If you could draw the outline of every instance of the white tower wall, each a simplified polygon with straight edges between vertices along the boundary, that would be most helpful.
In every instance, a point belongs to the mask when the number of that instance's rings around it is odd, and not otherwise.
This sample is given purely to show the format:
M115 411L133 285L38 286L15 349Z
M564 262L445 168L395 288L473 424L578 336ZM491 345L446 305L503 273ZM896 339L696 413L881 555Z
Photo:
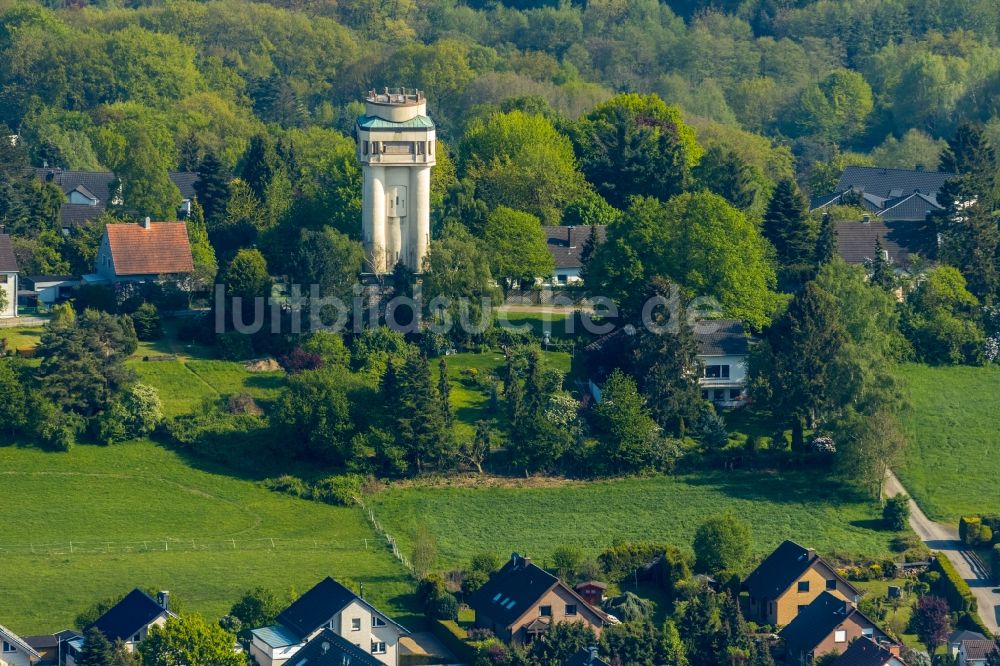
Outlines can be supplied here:
M362 218L362 236L367 257L365 271L380 274L391 272L397 263L401 262L412 271L421 273L430 245L430 171L435 162L435 129L432 121L426 115L426 103L420 91L387 90L383 93L370 92L366 100L366 115L357 120L358 156L364 175Z

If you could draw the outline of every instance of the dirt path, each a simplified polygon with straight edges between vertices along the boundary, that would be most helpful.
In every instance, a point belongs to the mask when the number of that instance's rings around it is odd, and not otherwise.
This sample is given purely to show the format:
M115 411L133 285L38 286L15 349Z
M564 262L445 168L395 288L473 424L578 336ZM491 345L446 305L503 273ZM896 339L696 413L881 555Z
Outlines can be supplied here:
M953 527L932 521L923 512L913 499L910 499L910 526L931 550L941 552L950 560L960 574L968 583L978 602L978 612L983 621L995 634L1000 633L1000 589L994 585L988 574L971 552L967 550L959 539L958 531ZM909 495L893 472L889 470L886 481L885 494L890 496L902 493Z

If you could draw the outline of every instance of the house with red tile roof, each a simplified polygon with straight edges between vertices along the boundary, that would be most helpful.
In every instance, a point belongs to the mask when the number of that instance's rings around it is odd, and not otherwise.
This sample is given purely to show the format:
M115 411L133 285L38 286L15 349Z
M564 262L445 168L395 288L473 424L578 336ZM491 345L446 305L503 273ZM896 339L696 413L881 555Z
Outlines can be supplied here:
M99 247L94 275L84 277L86 282L146 282L164 279L182 279L193 271L193 260L185 222L151 222L148 217L140 224L107 224Z

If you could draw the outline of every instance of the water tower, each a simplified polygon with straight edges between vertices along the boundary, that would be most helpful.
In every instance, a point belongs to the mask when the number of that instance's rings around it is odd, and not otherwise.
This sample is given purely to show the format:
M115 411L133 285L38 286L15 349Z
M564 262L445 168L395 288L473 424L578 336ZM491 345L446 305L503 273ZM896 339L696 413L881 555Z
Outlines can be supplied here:
M435 125L426 114L426 99L420 90L384 88L383 92L370 91L365 98L365 114L357 120L358 158L362 166L364 180L362 202L362 239L366 254L365 273L381 274L390 273L398 262L414 272L421 272L430 242L430 172L435 163Z

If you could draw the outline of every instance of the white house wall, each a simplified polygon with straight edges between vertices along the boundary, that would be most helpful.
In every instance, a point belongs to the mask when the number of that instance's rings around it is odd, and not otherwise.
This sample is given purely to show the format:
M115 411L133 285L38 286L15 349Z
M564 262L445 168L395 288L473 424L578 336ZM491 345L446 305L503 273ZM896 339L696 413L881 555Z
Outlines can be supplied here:
M0 317L7 318L17 316L17 303L18 273L0 273L0 276L6 276L6 283L0 283L0 287L6 295L6 307L0 313Z

